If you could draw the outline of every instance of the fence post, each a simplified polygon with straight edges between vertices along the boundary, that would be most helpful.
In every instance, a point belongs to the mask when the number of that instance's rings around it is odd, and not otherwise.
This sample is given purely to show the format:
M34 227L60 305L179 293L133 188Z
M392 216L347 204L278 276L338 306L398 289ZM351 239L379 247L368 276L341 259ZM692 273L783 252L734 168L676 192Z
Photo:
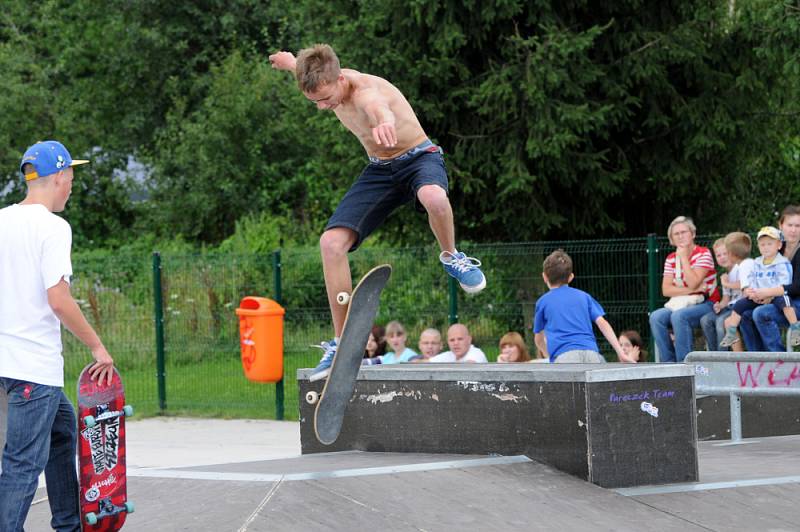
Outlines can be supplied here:
M157 363L157 387L158 391L159 407L162 412L166 409L165 361L164 322L163 308L162 277L161 257L159 252L153 252L153 280L154 300L155 328Z
M283 305L282 296L281 263L281 252L280 249L273 251L272 259L274 283L274 293L275 301L279 304ZM283 378L276 383L275 394L275 404L276 420L284 420L284 385Z
M659 266L657 258L658 251L658 247L656 234L650 233L647 237L647 248L648 274L647 279L648 309L649 313L653 312L657 307L657 303L660 285ZM658 362L658 353L656 352L654 339L651 333L649 344L650 352L654 354L654 362Z
M449 301L449 313L448 317L450 325L454 324L458 322L458 288L456 284L456 279L448 275Z

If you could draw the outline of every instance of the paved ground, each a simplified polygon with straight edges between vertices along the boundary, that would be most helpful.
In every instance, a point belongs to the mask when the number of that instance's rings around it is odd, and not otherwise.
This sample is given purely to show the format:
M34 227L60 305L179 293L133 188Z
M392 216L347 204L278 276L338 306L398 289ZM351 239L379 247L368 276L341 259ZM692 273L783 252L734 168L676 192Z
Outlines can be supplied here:
M800 436L767 438L732 447L708 441L700 444L700 483L613 490L602 489L522 457L500 457L346 452L299 456L299 424L273 421L216 421L169 419L155 419L129 422L129 495L138 507L125 526L125 531L190 531L426 530L589 530L640 531L747 530L800 531L800 452ZM49 531L49 510L43 488L29 514L26 531Z

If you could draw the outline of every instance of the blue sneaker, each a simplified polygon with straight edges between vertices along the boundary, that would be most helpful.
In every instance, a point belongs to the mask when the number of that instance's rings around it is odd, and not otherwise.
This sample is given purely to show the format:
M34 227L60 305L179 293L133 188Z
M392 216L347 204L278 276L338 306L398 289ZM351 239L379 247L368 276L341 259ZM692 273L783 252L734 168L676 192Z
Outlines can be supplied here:
M312 346L313 347L317 347L323 349L324 353L320 361L313 371L308 381L314 381L323 379L328 376L336 352L337 346L335 339L328 342L321 342L321 344Z
M481 262L475 258L467 257L464 253L456 251L454 254L443 250L439 257L447 273L459 281L460 285L467 293L474 294L479 292L485 288L486 284L486 279L480 268Z

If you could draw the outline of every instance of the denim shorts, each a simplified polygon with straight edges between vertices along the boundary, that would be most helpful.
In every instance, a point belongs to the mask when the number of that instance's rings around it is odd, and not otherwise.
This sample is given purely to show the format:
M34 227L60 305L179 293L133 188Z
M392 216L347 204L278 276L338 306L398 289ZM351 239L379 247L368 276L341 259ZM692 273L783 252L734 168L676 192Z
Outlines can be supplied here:
M337 227L350 228L358 236L350 251L354 251L395 209L415 199L419 189L426 185L436 185L448 192L448 180L441 149L427 140L411 150L393 159L385 160L372 159L345 195L326 225L325 231ZM424 212L423 206L416 201L417 210Z

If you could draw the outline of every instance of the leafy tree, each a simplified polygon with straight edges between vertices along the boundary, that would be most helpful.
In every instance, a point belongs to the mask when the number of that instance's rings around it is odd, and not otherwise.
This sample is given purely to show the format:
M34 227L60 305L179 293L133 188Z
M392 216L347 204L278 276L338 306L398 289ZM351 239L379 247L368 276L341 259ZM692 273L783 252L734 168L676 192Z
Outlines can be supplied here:
M491 4L447 1L410 3L388 0L375 3L317 2L311 23L337 47L346 63L392 80L412 98L426 129L447 148L461 233L480 240L521 240L616 233L638 234L663 228L674 215L685 212L696 215L705 230L724 230L742 218L731 206L752 198L739 188L753 182L753 163L768 175L782 172L780 143L798 129L775 112L795 116L797 104L787 97L797 93L797 2L756 1L739 4L731 14L727 3L622 1L601 3L504 1Z

